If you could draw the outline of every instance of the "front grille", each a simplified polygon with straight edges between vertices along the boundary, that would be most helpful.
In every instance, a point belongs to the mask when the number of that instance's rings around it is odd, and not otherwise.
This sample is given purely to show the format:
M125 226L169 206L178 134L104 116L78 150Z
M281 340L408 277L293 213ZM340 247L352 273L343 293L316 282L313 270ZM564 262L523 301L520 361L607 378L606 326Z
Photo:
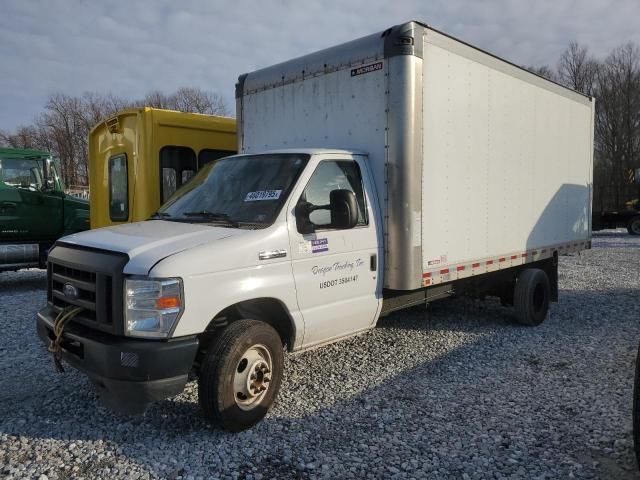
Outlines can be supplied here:
M119 335L123 332L122 307L122 285L123 279L122 270L128 258L121 254L61 245L56 245L48 257L48 302L58 312L69 306L78 306L84 309L71 321L88 327Z
M112 324L112 320L111 315L102 315L98 316L97 297L102 294L104 302L100 302L102 307L107 309L111 302L111 278L106 275L93 272L76 269L53 263L52 262L51 267L52 293L52 302L54 306L60 309L70 306L79 306L85 308L80 316L97 323L99 318L106 325ZM69 284L76 288L78 294L77 298L70 298L65 295L64 288L65 284ZM107 289L105 292L98 292L98 287Z

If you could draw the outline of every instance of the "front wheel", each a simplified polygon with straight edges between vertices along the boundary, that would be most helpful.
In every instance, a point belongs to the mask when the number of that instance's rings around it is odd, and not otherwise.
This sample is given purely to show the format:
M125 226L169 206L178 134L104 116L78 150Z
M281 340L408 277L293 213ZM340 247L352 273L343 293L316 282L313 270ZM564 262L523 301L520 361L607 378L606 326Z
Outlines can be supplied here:
M518 323L529 326L536 326L542 323L546 317L550 301L550 285L549 280L545 272L540 269L531 268L522 271L517 278L514 290L514 304L516 316Z
M639 216L632 218L629 222L627 226L628 233L632 235L640 235L640 216Z
M226 327L208 350L203 361L198 382L199 403L207 419L221 424L224 429L235 432L247 429L259 422L266 414L275 400L281 381L284 361L283 344L277 332L269 325L263 322L252 320L239 320Z

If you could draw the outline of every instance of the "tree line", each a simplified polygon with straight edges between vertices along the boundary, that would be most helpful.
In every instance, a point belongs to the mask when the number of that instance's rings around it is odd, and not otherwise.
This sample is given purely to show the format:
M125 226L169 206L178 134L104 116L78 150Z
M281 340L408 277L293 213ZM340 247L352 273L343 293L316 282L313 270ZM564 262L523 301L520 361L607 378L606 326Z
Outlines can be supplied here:
M628 43L615 48L604 58L597 58L583 45L572 42L561 55L555 69L547 65L539 67L528 67L533 72L585 94L596 98L594 145L594 189L593 210L598 211L624 208L625 204L640 197L640 175L640 95L640 50L636 44Z
M32 124L17 127L13 132L0 131L0 146L19 148L30 148L49 151L61 160L63 179L66 185L82 186L88 183L88 138L90 130L101 121L124 109L145 106L197 113L216 115L230 115L229 109L220 95L197 88L183 87L170 94L156 90L149 92L143 99L131 100L108 94L101 94L94 92L87 92L80 96L73 96L59 93L50 96L44 107L44 111L35 118Z

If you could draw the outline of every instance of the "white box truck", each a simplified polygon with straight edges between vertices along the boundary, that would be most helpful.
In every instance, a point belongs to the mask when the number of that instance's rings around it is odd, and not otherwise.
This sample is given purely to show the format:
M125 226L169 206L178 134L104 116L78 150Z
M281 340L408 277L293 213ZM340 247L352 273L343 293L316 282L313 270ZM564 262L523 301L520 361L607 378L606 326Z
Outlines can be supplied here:
M557 256L589 248L594 101L415 21L358 40L241 76L236 88L240 154L207 165L148 221L81 233L61 239L49 255L48 303L38 314L38 333L54 354L87 374L97 386L103 401L116 411L137 412L152 402L180 393L189 379L199 380L199 400L206 417L233 431L248 428L265 416L277 393L283 369L283 347L295 352L367 331L388 312L454 295L499 297L505 305L513 305L517 322L535 326L544 320L550 301L557 300Z

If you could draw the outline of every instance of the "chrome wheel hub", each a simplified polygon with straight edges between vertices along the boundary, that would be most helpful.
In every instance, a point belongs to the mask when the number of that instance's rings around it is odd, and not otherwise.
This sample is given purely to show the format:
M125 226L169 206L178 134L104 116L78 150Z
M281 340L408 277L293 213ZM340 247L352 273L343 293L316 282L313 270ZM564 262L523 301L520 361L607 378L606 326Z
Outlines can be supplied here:
M267 348L262 345L254 345L245 351L236 367L233 380L234 394L235 401L239 408L246 410L250 410L256 407L268 391L272 373L272 361L271 356Z

